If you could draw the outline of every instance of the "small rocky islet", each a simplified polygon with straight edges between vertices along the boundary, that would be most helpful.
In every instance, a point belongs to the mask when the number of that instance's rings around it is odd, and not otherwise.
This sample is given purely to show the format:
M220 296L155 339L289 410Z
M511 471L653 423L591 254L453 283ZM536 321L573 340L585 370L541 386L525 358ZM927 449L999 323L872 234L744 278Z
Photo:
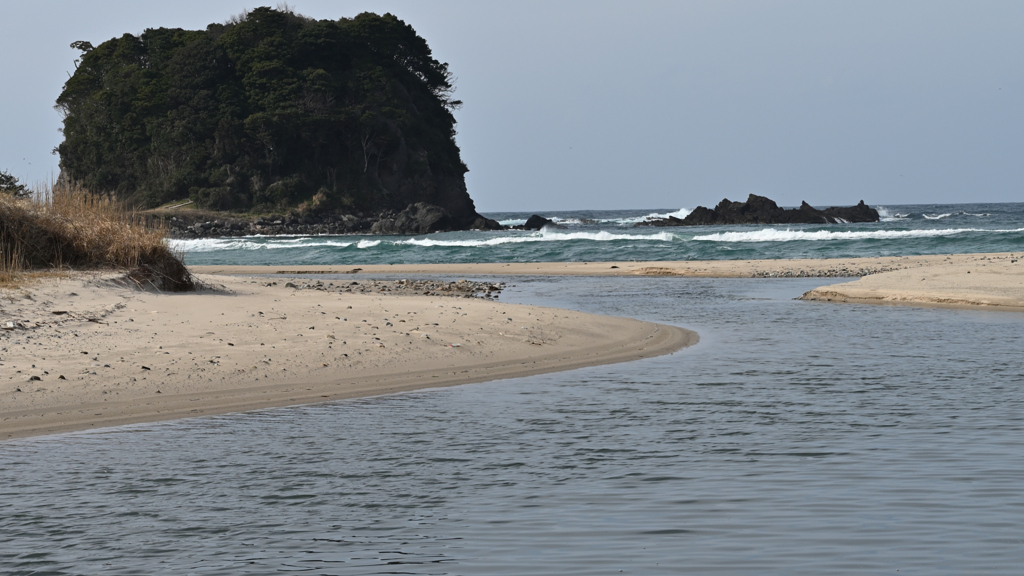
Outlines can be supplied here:
M637 226L653 226L657 227L676 226L759 224L828 224L878 222L880 218L879 213L865 204L862 199L857 205L850 207L831 207L820 210L811 206L806 202L802 202L799 208L785 209L778 206L776 202L766 197L750 194L746 202L735 202L724 198L713 210L700 205L683 219L672 216L661 218L653 218L637 223Z

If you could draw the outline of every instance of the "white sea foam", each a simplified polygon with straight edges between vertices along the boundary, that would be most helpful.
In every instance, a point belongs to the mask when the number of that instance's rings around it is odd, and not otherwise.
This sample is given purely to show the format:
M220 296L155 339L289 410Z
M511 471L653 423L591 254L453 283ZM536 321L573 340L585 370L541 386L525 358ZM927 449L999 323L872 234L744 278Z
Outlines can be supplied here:
M584 240L601 242L605 241L630 240L671 242L674 238L673 234L665 232L647 235L625 234L615 234L604 231L592 232L563 232L545 228L538 232L524 235L515 235L495 237L483 239L445 240L426 237L395 241L394 245L410 245L428 247L482 247L524 243Z
M681 208L675 212L663 213L652 213L642 216L627 218L614 219L602 221L603 222L622 224L633 224L652 219L665 219L672 217L683 219L693 211L686 208Z
M277 237L257 240L250 237L236 238L180 239L167 240L169 247L175 250L191 253L237 250L267 250L297 248L335 247L343 248L354 245L354 243L331 239L311 237Z
M675 238L671 233L663 232L652 234L616 234L604 231L590 232L565 232L549 228L545 228L539 232L475 239L450 240L424 237L397 240L365 239L350 241L341 240L337 237L254 237L169 240L170 248L188 253L194 253L241 250L245 251L329 247L344 248L354 246L359 249L369 249L381 245L437 247L482 247L509 244L582 240L599 242L624 240L670 242Z
M953 214L949 213L944 213L942 214L934 215L922 214L925 219L933 220L937 220L949 217Z
M919 238L951 236L961 234L978 232L985 233L1015 233L1024 232L1024 228L999 230L968 228L958 228L956 229L921 230L878 230L856 231L833 231L825 230L815 231L768 229L744 232L727 232L694 236L693 240L717 242L773 242L884 239Z
M517 226L526 224L526 219L512 219L510 220L502 220L498 223L505 226Z
M879 213L880 221L892 221L905 219L910 215L906 214L894 213L882 206L876 206L876 211Z

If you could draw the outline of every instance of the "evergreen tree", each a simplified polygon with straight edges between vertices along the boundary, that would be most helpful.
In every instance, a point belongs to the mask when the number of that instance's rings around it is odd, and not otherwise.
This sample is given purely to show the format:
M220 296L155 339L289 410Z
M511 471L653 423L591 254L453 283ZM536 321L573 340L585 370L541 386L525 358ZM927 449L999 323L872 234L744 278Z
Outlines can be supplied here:
M0 193L11 195L17 198L26 198L31 196L31 191L24 185L20 183L17 178L5 171L0 170Z
M453 197L473 211L464 184L465 168L455 141L453 82L447 65L435 60L425 40L395 15L364 13L350 19L316 20L285 11L259 7L225 24L211 24L204 31L158 28L109 40L97 46L81 41L71 45L82 51L79 65L56 102L64 117L64 141L58 148L63 176L146 207L191 197L199 206L217 209L271 209L292 206L316 196L323 207L353 209L401 208L417 200L450 205Z

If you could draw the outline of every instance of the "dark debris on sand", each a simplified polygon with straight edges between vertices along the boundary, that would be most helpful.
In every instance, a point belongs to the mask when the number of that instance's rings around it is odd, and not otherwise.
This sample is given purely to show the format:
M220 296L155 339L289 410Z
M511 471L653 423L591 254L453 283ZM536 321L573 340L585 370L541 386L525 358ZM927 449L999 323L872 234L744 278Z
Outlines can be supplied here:
M503 282L479 282L467 280L451 281L425 280L402 280L393 281L371 280L344 282L329 282L319 281L298 283L293 281L286 282L285 287L303 290L316 290L340 293L407 295L421 295L472 298L496 299L507 285ZM277 282L271 282L266 285L273 285Z

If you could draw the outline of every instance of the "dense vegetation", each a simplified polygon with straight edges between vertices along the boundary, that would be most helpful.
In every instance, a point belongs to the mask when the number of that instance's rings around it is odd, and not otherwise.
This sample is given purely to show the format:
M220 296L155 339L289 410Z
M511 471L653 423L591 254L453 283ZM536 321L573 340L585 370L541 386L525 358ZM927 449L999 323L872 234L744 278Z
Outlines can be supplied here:
M211 24L203 31L160 28L112 39L97 46L82 41L71 45L83 51L79 65L56 102L64 117L64 141L59 147L62 176L95 191L104 191L148 208L190 198L201 207L225 210L271 210L305 203L306 208L347 211L403 208L413 202L424 201L443 206L458 218L476 214L464 184L465 167L455 143L453 81L446 64L435 61L425 40L395 15L364 13L350 19L314 20L286 11L260 7L222 24Z
M0 193L7 194L19 198L26 198L30 196L31 192L25 185L20 183L17 178L5 171L0 170Z

